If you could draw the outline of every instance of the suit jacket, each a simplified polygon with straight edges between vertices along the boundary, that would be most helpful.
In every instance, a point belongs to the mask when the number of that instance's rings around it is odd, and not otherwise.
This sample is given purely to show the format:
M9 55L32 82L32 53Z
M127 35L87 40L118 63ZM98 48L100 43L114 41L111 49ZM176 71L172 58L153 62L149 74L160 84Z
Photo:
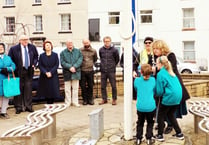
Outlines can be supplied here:
M11 58L13 62L14 62L16 66L15 75L17 76L21 76L23 66L22 57L21 49L21 45L20 43L16 45L11 47L8 54ZM35 46L31 44L28 44L28 50L30 61L30 65L28 69L28 75L31 77L33 77L34 69L32 66L36 66L38 61L38 52Z

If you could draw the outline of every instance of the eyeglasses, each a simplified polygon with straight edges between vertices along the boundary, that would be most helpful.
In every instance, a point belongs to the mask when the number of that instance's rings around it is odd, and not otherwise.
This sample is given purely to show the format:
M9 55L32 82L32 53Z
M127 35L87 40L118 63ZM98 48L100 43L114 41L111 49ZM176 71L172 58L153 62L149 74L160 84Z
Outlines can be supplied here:
M146 42L143 44L151 44L153 42Z

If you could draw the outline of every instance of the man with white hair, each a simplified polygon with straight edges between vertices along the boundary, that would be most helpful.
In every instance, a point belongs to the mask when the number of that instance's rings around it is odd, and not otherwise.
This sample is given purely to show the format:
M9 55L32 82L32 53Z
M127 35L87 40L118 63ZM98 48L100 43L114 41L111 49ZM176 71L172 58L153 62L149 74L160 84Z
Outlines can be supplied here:
M60 61L63 69L63 73L65 89L65 102L68 107L72 104L77 107L79 107L78 94L79 85L79 81L81 78L81 66L83 59L82 53L81 53L80 49L75 48L73 44L72 40L67 40L66 44L67 48L63 50L60 54ZM71 90L72 87L72 92ZM72 102L70 101L72 100ZM71 98L72 96L72 99Z
M15 75L20 78L20 88L21 94L18 96L14 97L14 105L16 110L16 114L19 114L24 111L33 112L32 103L32 80L34 73L34 68L36 65L38 61L38 52L35 46L34 45L29 43L29 39L28 36L24 35L21 35L19 38L19 44L16 45L11 47L8 54L16 65Z

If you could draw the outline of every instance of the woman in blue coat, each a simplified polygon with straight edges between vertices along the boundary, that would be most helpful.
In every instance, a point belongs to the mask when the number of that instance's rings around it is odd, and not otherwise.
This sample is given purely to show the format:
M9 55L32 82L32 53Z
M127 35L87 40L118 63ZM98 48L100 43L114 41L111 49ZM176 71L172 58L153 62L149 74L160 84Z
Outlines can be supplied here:
M39 62L40 75L38 89L38 96L40 97L44 97L46 98L47 104L52 104L54 103L54 99L60 96L59 89L59 82L57 70L59 65L59 59L57 53L56 53L52 51L53 47L51 42L49 41L45 41L43 45L43 49L45 52L40 55Z
M9 99L9 98L4 97L3 90L3 80L8 78L8 74L11 74L13 69L14 72L15 68L15 64L14 63L8 55L4 54L5 52L5 47L4 43L0 43L0 109L1 111L0 118L7 119L9 119L9 115L6 113L8 105Z

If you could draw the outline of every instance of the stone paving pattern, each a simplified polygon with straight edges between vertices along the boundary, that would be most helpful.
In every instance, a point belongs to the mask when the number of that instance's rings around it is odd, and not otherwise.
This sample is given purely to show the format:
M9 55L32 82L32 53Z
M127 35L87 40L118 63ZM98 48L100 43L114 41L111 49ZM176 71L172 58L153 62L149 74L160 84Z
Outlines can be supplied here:
M98 140L97 145L134 145L136 140L125 141L123 138L123 125L124 121L123 114L124 109L123 106L123 97L119 95L116 107L111 105L111 100L106 104L101 106L97 104L102 100L99 98L95 99L95 105L91 106L89 105L85 106L77 107L72 106L62 112L57 114L57 135L55 139L49 140L44 140L43 145L74 145L78 140L83 139L88 140L90 137L89 124L89 118L88 114L94 110L99 108L103 108L104 114L104 136ZM174 134L174 130L171 134L165 135L165 142L155 142L155 145L206 145L205 133L194 134L193 118L192 114L188 113L183 119L178 120L182 130L185 136L185 140L179 140L172 137L172 134ZM8 114L10 115L10 119L6 120L0 119L0 136L7 130L23 124L26 120L26 118L29 113L27 112L23 112L19 115L15 114L15 109L11 105L8 110ZM136 112L135 101L132 102L133 126L133 135L135 135L136 117ZM0 141L0 145L16 145L20 143L14 142L6 142ZM44 108L44 104L34 104L34 109L36 110ZM193 100L208 99L206 98L196 98L196 97L189 100ZM142 144L143 145L147 144L144 141ZM188 103L188 110L190 105Z

